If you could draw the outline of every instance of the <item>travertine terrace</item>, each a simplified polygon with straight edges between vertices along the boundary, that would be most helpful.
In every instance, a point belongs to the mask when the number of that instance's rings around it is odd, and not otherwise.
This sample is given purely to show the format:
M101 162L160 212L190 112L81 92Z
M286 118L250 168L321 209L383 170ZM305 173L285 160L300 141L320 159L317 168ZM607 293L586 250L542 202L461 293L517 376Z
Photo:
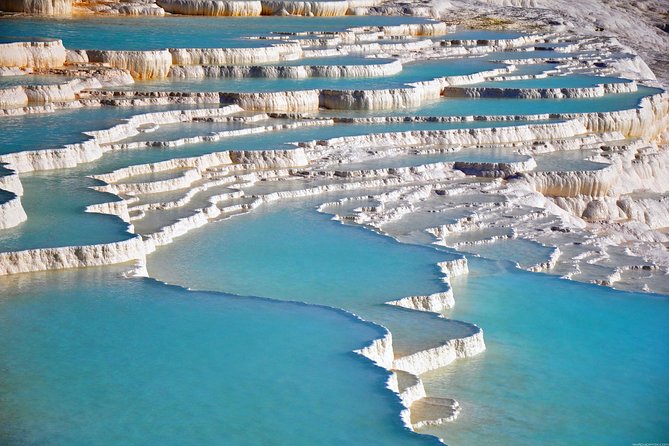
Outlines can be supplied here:
M118 2L0 1L0 10L54 16L91 14L249 16L272 15L331 16L399 13L433 18L419 23L358 27L336 32L284 33L257 37L264 45L245 48L173 48L120 50L68 48L61 40L38 38L0 44L0 76L22 76L28 81L0 88L0 114L5 118L42 114L49 116L67 110L132 109L132 117L107 128L87 129L84 141L45 148L3 152L0 156L0 232L22 225L32 217L23 210L22 174L69 169L99 181L93 189L113 195L115 199L87 206L86 212L112 215L127 223L128 237L122 241L78 246L39 247L0 251L0 275L133 262L131 274L146 275L147 256L196 228L298 197L324 197L318 210L345 224L360 225L403 242L440 245L458 253L509 259L522 269L627 290L669 293L669 187L667 138L669 96L663 89L666 73L659 71L659 81L652 72L663 61L647 60L655 54L631 28L620 29L593 15L601 33L579 25L590 20L569 8L549 21L548 12L532 8L546 2L479 2L490 17L490 24L473 13L475 6L458 1L403 5L374 1L249 1L171 0ZM470 334L405 356L394 354L392 332L358 352L393 372L388 384L406 407L401 419L411 429L453 421L460 410L457 401L427 396L419 375L484 351L483 328L469 323ZM617 109L595 109L517 112L512 101L504 112L442 113L439 106L456 100L603 101L638 94L636 104ZM420 71L436 60L483 60L491 66L464 74L434 75L377 88L328 87L327 80L401 76L408 67ZM451 277L468 274L466 257L440 262L445 291L388 301L389 306L441 314L459 303L450 286ZM519 32L516 36L488 38L448 38L463 27L495 26L492 17ZM246 135L285 135L282 146L215 149L216 145ZM225 81L319 81L304 88L225 89ZM293 140L290 131L310 129L357 129L342 136ZM87 163L124 153L131 160L106 172L87 171ZM230 128L177 137L179 125L230 124ZM133 153L174 149L174 156L156 161L133 161ZM521 241L537 248L528 255L517 256L503 244ZM193 89L169 88L170 82L195 82ZM57 81L46 84L31 83L30 77L48 76ZM652 40L666 46L668 38L653 31ZM146 112L147 106L165 106L173 109ZM333 202L324 198L335 191L340 197ZM221 87L198 91L209 82ZM191 147L211 147L193 155ZM365 58L365 63L349 62L350 57ZM161 82L162 89L151 89L151 82ZM172 133L152 139L166 128ZM342 63L323 63L329 57Z

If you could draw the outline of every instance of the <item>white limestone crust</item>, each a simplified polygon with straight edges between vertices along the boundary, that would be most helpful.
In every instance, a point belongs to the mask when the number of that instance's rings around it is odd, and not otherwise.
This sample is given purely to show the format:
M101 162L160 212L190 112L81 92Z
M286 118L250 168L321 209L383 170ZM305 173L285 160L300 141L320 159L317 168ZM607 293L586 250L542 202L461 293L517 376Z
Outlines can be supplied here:
M87 57L90 62L94 62L108 64L112 67L128 70L134 79L162 79L167 77L170 68L172 64L172 56L170 52L166 50L142 51L122 51L100 50L86 50Z
M20 196L10 192L5 192L5 195L10 193L10 197L0 203L0 230L14 227L27 220L27 216L21 203Z
M246 0L156 0L156 3L167 12L175 14L215 16L261 16L262 8L260 1Z
M410 296L397 300L385 302L386 304L398 306L414 310L421 311L439 313L447 309L453 308L455 303L452 291L450 290L423 296Z
M189 65L217 66L232 65L248 65L277 62L284 60L293 60L302 57L302 49L299 44L291 43L284 44L278 44L267 47L247 48L172 48L168 50L171 55L173 64L182 66Z
M49 16L69 16L72 12L72 0L0 0L0 11L11 12L16 12L40 15Z
M66 58L66 51L61 40L41 40L39 41L31 41L8 43L0 43L0 67L36 68L43 69L63 66Z
M464 338L453 339L440 346L432 348L406 356L394 359L393 368L411 373L417 375L446 366L459 358L464 358L476 355L485 350L485 343L483 339L483 332L480 328L473 334Z
M117 264L139 259L144 259L147 251L141 237L133 237L123 241L103 244L80 246L36 249L0 253L0 275L13 274L40 271Z
M302 79L313 77L331 77L336 78L343 77L347 78L389 76L398 73L402 70L402 63L396 60L389 63L358 65L323 65L269 66L265 65L249 66L214 66L208 65L172 66L169 73L169 77L179 79L232 78L246 78L250 77Z
M637 84L633 82L600 84L595 87L567 88L515 88L493 87L446 87L443 91L444 96L451 97L486 98L497 97L527 99L539 99L544 98L551 99L574 98L591 98L602 97L609 94L629 93L637 91Z

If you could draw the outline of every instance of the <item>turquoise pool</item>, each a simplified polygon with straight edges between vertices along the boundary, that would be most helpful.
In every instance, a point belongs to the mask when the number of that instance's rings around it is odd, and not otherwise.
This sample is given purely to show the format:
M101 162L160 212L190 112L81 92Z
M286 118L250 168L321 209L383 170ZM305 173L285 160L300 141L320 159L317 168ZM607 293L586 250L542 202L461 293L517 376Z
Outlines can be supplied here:
M488 349L484 354L428 374L424 378L429 391L444 397L454 397L463 402L467 413L458 422L424 430L446 439L449 444L575 444L620 444L633 441L658 441L666 431L665 409L669 409L669 397L656 390L669 384L665 373L669 352L662 333L668 334L669 310L666 298L613 291L606 288L563 281L555 277L527 273L514 269L507 263L470 259L471 274L455 281L456 308L446 316L474 322L485 327ZM358 228L346 227L315 212L310 204L291 204L263 208L254 216L244 216L206 228L167 247L161 254L149 260L150 273L190 287L253 294L283 299L294 298L350 308L364 315L363 303L374 293L386 300L411 291L403 286L411 284L415 293L432 291L436 279L431 263L439 258L439 252L401 245ZM398 332L396 339L425 335L418 325L407 333ZM252 251L246 249L251 243L257 248ZM411 326L403 320L404 329Z
M65 19L44 19L24 17L15 18L3 16L0 20L3 35L23 38L36 36L61 39L67 48L77 49L130 50L145 50L169 48L255 47L271 45L272 41L243 38L253 36L265 36L282 32L336 32L359 26L384 26L408 23L426 23L429 19L394 16L363 16L325 17L192 17L175 15L164 17L92 17Z
M89 269L0 279L0 333L5 341L0 348L0 357L3 367L0 395L0 438L4 445L66 444L71 445L222 444L266 445L273 442L298 445L439 444L436 440L407 431L396 416L400 407L397 397L384 387L388 373L352 352L382 335L381 329L333 309L206 292L190 292L146 279L124 280L115 269Z

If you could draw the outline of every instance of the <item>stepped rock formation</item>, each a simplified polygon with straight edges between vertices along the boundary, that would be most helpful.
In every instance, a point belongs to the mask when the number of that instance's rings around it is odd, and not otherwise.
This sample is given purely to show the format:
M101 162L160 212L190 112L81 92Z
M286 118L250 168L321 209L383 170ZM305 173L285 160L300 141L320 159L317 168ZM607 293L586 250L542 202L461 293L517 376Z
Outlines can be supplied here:
M669 35L660 28L663 24L662 18L666 12L666 4L660 0L644 0L632 2L624 0L587 0L576 2L569 0L433 0L432 5L432 12L435 16L461 23L474 23L482 17L489 19L507 21L535 26L540 23L552 26L563 32L570 31L580 35L612 36L641 55L644 60L649 63L654 72L646 71L647 75L660 77L666 85L669 80L669 68L666 49L669 44Z
M278 62L282 60L290 60L299 58L302 54L302 50L299 45L283 44L269 47L248 48L177 48L169 50L172 56L172 63L175 65L249 65L261 63L265 63Z
M61 40L35 40L31 41L27 41L8 43L0 43L0 66L5 67L32 68L36 68L40 69L58 67L64 65L66 58L66 52Z
M72 0L0 0L0 11L11 12L17 12L49 16L69 16L72 12Z
M272 15L321 16L342 16L352 13L357 8L363 8L373 6L379 2L375 0L338 0L316 1L270 0L156 0L157 4L167 12L177 14L219 16L249 16Z
M179 79L230 78L247 78L252 77L301 79L313 77L351 78L362 77L373 77L390 76L401 72L402 64L398 61L393 61L389 63L358 65L322 65L272 66L214 66L208 65L172 66L169 73L169 77Z
M262 0L262 15L289 15L312 16L341 16L346 15L349 9L349 2L345 0L309 1L301 0L297 1L269 0Z
M24 88L20 86L13 87L0 89L0 107L4 108L19 107L24 106L28 104L28 97Z
M53 112L64 108L188 104L206 104L223 107L138 114L108 129L88 131L89 140L65 146L0 155L0 161L15 171L0 174L0 230L20 225L28 217L22 206L21 173L75 167L114 153L136 150L175 152L169 159L124 166L90 176L101 183L92 189L116 195L119 200L89 205L85 211L116 216L128 225L127 239L96 245L33 249L0 253L0 275L34 271L137 262L137 271L144 274L147 255L201 226L286 200L335 193L346 198L319 206L322 213L332 206L334 220L367 227L402 241L439 244L465 253L507 241L526 241L543 254L514 260L519 268L597 284L666 292L661 280L669 269L666 229L669 225L667 128L669 124L669 94L660 91L642 99L638 107L609 112L515 114L512 106L501 116L402 116L397 110L418 108L454 97L534 99L593 98L636 93L640 86L657 86L646 63L614 40L595 37L582 41L554 32L572 27L564 22L524 36L505 39L437 39L453 29L450 23L436 22L355 28L341 32L264 35L258 48L171 48L147 51L65 50L60 41L36 41L0 44L1 74L49 73L79 77L57 85L25 85L0 89L0 107L5 115ZM401 416L407 428L416 429L453 420L461 409L453 399L428 397L420 375L485 351L482 328L462 322L465 333L401 354L390 333L357 351L393 373L388 383L406 407ZM302 79L312 77L368 77L397 75L408 62L457 57L483 57L506 50L493 58L505 61L471 74L439 77L389 88L351 90L317 89L262 92L209 92L102 90L96 88L140 80L231 78ZM295 1L160 0L153 2L94 3L88 10L132 15L173 13L178 14L242 16L273 15L333 16L374 12L430 13L424 4L381 5L369 0ZM277 150L223 150L215 144L228 138L321 126L348 126L370 127L348 136L294 142ZM443 287L436 293L401 297L387 302L389 311L425 311L438 320L458 303L450 282L469 272L465 257L438 263ZM632 81L577 88L506 88L470 86L481 81L500 82L584 73L602 75L624 74ZM151 140L151 133L176 123L233 123L219 132ZM596 161L600 165L561 170L546 168L545 155L578 152L588 152L582 161ZM377 64L310 65L307 58L361 56L379 57ZM489 11L519 14L498 5L550 6L543 0L488 0ZM394 116L367 114L330 117L330 110L386 111ZM525 57L525 53L558 43L550 57ZM188 146L198 144L211 152L190 156ZM304 65L262 65L305 58ZM451 130L425 124L463 124ZM532 65L549 61L548 67L532 73ZM37 13L47 9L24 0ZM469 12L465 4L452 20ZM495 159L496 151L514 158Z
M149 51L106 51L90 50L86 52L88 61L108 64L113 67L128 70L134 79L159 79L167 77L170 68L172 64L172 56L169 51L165 50Z
M261 16L262 8L260 1L234 0L157 0L156 3L167 12L177 14L215 16Z
M144 259L146 252L145 244L140 237L134 237L124 241L104 244L69 247L34 249L22 251L0 252L0 275L14 274L18 273L60 269L108 265Z
M446 87L443 91L444 96L477 98L484 97L503 97L508 98L531 99L550 98L548 99L571 98L590 98L601 97L610 94L633 92L637 90L636 82L623 83L601 84L596 87L582 88L506 88L484 87Z

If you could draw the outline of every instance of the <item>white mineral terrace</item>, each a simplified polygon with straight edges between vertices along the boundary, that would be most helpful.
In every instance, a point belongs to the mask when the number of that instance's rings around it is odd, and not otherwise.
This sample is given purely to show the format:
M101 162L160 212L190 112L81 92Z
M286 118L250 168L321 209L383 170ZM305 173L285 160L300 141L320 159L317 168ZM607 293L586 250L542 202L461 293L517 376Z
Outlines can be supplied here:
M90 205L86 212L114 215L128 224L128 239L110 243L30 249L0 252L0 275L133 262L137 274L146 274L146 257L191 230L271 204L302 197L321 197L319 210L344 224L361 225L402 242L431 243L459 252L514 261L519 268L622 289L669 293L669 235L669 154L666 143L669 120L669 94L659 89L640 100L639 106L603 112L515 114L512 106L504 115L404 116L400 112L458 98L515 98L509 100L575 98L603 99L661 85L643 60L615 39L576 36L560 27L509 39L444 39L451 27L438 20L422 24L356 28L323 36L278 35L268 39L270 46L255 48L169 48L145 51L68 50L59 40L0 43L0 74L8 76L45 74L62 76L63 82L49 85L22 84L0 88L0 117L53 112L72 108L137 107L137 112L124 122L105 129L89 129L85 142L0 154L0 231L21 225L29 217L23 209L21 175L36 171L76 168L111 155L174 149L174 156L160 161L127 165L92 176L103 183L93 189L115 195L119 200ZM358 352L392 372L388 387L397 393L406 409L401 415L407 427L414 429L455 420L460 409L457 401L427 396L419 375L484 351L483 329L469 323L471 334L403 356L396 355L391 332ZM133 90L132 83L143 80L282 79L389 77L400 74L410 62L443 59L472 59L503 51L503 64L470 74L442 76L383 89L309 89L267 92L202 92ZM177 0L77 6L66 0L0 2L0 10L69 16L75 10L130 14L257 15L306 15L329 16L391 10L375 1L343 0L321 2ZM284 146L215 150L215 144L247 135L263 135L315 128L378 126L359 135L296 141L285 135ZM451 277L468 274L466 257L439 263L445 291L387 301L387 305L440 314L458 304L450 285ZM578 74L625 77L629 82L603 82L583 87L494 87L474 85L485 81L532 81ZM201 122L239 124L234 128L188 136L151 140L153 131ZM523 53L567 41L560 51L571 54L537 72L530 69L547 58L522 58ZM368 64L312 65L308 58L354 56L378 59ZM454 128L396 130L393 126L432 123L454 124ZM191 105L187 110L142 112L142 105ZM186 150L199 144L213 146L208 153L189 155ZM336 192L343 198L327 203L324 193ZM514 242L528 251L512 257ZM360 112L338 117L335 110Z
M195 15L222 16L296 15L311 16L339 16L361 12L380 3L379 1L369 0L296 1L264 0L166 0L148 1L138 0L118 3L97 1L83 2L75 2L71 0L0 0L0 10L10 12L19 12L51 16L68 16L74 14L109 14L161 16L167 13Z

